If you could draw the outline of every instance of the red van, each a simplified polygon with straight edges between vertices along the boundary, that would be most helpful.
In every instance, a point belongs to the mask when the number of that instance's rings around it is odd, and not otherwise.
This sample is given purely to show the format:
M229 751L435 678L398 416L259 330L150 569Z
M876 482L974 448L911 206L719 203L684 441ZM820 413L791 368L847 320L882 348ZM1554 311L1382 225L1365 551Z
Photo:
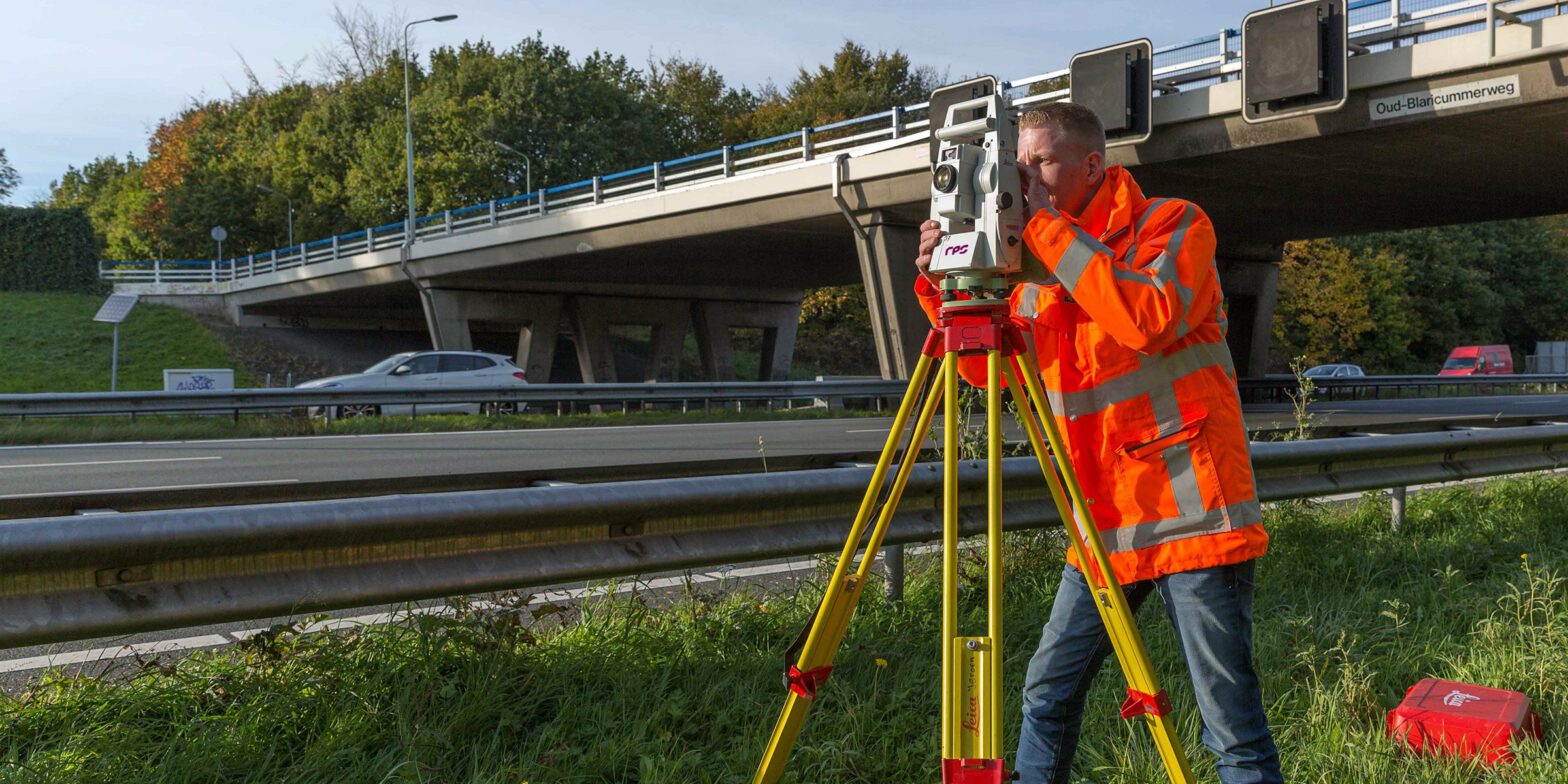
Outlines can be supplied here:
M1478 345L1476 346L1462 346L1454 348L1440 370L1439 376L1451 376L1497 374L1512 374L1514 370L1510 348L1506 345Z

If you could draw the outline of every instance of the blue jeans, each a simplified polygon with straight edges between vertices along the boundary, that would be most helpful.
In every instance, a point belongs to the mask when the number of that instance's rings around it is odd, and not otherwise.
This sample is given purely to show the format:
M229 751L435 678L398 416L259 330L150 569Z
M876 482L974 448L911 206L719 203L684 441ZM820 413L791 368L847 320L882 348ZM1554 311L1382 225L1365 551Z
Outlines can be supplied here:
M1265 714L1253 661L1251 635L1254 562L1177 573L1123 587L1134 613L1153 590L1158 590L1180 641L1203 723L1202 741L1216 755L1219 779L1225 784L1261 784L1283 781L1277 752ZM1050 618L1028 667L1023 694L1023 721L1016 760L1019 780L1025 784L1066 784L1077 744L1085 698L1095 675L1112 648L1083 573L1070 565L1065 568Z

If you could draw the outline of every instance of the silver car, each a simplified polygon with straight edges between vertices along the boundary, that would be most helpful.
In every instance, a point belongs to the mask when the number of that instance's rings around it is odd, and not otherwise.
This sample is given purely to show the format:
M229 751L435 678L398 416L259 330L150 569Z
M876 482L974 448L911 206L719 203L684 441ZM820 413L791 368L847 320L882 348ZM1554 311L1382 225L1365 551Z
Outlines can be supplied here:
M418 351L395 354L358 373L312 380L296 385L297 389L362 389L382 391L464 387L498 387L527 384L525 372L503 355L470 351ZM311 408L312 415L332 419L412 413L414 407L408 404L386 405L345 403L331 406ZM514 402L466 403L419 403L418 413L471 413L506 414L519 412L525 406Z

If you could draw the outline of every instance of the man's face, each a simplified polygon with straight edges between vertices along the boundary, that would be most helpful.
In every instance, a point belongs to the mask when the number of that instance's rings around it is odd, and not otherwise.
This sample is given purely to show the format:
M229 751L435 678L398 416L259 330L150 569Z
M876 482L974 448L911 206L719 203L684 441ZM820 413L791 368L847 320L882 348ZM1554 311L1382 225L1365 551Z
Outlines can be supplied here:
M1067 138L1059 128L1049 126L1042 128L1028 128L1019 131L1017 154L1019 169L1025 179L1024 190L1029 193L1029 179L1037 182L1048 194L1051 208L1060 213L1076 218L1091 200L1103 176L1103 156L1097 150L1089 151Z

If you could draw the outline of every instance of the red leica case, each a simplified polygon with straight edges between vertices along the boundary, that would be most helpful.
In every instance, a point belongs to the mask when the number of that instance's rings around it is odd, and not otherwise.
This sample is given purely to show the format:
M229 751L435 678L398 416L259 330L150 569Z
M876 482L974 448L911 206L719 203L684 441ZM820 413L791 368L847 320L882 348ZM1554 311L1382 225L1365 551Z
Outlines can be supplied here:
M1542 734L1539 718L1530 708L1530 699L1521 693L1428 677L1411 687L1402 703L1387 714L1387 735L1399 740L1421 754L1460 756L1492 764L1512 762L1513 758L1512 744L1515 738L1527 735L1539 740Z

